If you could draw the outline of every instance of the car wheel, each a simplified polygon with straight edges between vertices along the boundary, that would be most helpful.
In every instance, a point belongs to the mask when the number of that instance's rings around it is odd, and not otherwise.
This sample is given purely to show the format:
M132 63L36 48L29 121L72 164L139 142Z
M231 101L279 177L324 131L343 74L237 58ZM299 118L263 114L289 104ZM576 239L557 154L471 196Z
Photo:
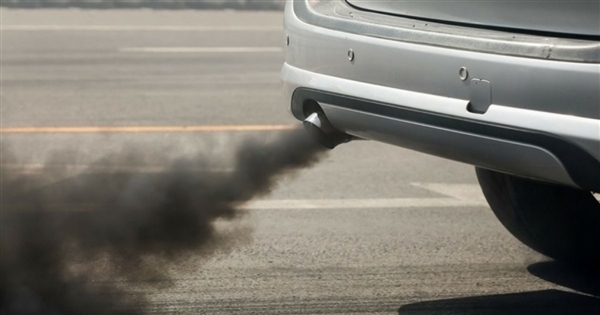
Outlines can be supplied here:
M477 177L483 192L491 208L499 220L515 237L528 246L545 255L560 261L596 268L600 265L600 204L591 192L568 187L521 178L485 169L476 168Z

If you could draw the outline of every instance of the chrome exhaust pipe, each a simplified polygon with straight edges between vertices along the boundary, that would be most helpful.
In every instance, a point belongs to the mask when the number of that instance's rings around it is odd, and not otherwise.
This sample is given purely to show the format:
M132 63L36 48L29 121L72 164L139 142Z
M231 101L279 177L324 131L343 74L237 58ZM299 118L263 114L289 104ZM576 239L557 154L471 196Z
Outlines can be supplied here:
M314 112L303 121L303 125L306 131L319 143L327 148L332 149L336 147L337 145L351 141L353 137L335 129L324 114L319 112Z

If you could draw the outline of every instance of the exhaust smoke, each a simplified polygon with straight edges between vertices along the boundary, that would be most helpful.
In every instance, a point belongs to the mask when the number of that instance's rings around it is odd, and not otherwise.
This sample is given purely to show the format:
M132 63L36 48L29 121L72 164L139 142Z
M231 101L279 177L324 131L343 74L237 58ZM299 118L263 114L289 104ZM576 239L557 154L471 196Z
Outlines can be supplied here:
M167 171L144 173L106 171L100 174L93 172L93 168L73 177L63 179L65 171L45 166L33 176L24 175L2 165L1 189L0 314L143 314L149 305L143 295L131 293L124 286L127 280L162 280L148 283L168 284L169 276L166 267L190 256L207 256L219 249L229 248L250 237L244 229L222 234L215 226L215 222L221 220L233 220L244 214L240 207L253 198L268 194L282 176L314 164L322 157L325 149L311 139L302 129L284 131L272 140L249 138L234 151L232 170L220 172L196 172L188 170L203 168L219 157L202 156L172 160ZM130 149L105 158L100 162L131 163L144 167L145 156Z

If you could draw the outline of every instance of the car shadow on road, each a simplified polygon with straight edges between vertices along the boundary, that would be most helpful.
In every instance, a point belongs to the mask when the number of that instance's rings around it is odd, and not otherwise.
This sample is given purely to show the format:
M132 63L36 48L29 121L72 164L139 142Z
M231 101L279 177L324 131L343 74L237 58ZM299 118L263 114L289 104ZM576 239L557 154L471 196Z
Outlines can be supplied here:
M481 315L495 315L546 314L550 315L567 314L575 315L600 314L600 278L598 274L587 272L552 261L533 264L527 268L531 274L546 281L554 283L582 293L576 293L553 289L527 292L478 296L420 302L405 305L399 308L398 313L402 315L474 314Z
M567 265L554 261L534 263L526 268L533 275L544 280L573 290L600 298L600 271L591 272Z

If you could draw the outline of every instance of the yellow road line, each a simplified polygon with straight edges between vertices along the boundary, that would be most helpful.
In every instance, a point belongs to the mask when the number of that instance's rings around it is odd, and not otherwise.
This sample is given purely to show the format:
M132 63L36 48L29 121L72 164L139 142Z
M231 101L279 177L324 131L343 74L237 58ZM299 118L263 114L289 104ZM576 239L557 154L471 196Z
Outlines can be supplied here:
M273 131L290 130L298 127L295 125L204 125L200 126L90 126L68 127L16 127L0 128L0 134L43 134L66 133L159 133L163 132L167 133L180 132L238 132L261 131Z

